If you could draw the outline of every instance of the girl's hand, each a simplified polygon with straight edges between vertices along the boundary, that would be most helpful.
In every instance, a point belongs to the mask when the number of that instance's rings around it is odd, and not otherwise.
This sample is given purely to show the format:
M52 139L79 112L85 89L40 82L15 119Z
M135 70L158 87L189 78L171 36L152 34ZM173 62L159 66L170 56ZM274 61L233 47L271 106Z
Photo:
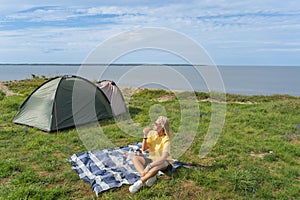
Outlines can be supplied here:
M144 128L143 130L144 136L146 138L151 129L147 127L148 128Z
M141 176L145 176L149 171L151 169L151 165L148 164L147 166L142 173Z
M141 174L142 177L146 175L146 172L144 170Z

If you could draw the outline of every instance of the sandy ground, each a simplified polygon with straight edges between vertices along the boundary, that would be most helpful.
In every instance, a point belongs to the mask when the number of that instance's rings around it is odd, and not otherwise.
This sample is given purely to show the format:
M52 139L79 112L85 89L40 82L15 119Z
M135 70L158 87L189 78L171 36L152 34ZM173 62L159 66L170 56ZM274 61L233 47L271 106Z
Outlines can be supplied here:
M17 95L17 94L9 90L7 86L5 86L1 81L0 84L0 91L1 89L4 93L5 91L6 96L8 96Z

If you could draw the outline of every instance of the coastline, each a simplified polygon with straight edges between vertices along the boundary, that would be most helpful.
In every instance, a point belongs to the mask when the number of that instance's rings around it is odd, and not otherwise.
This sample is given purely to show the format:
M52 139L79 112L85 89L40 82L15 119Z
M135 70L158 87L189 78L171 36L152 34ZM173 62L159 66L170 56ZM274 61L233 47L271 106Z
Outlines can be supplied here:
M300 96L300 91L298 87L300 84L300 80L297 75L300 74L300 67L283 67L243 66L217 66L221 77L224 84L225 92L230 94L253 95L266 95L285 94L295 96ZM46 65L33 65L27 64L26 66L18 65L0 65L0 81L7 81L29 79L33 76L52 77L67 75L74 75L78 74L79 66L61 64L48 66ZM140 76L129 77L131 73L135 73L135 69L144 70L148 72L152 70L157 71L159 66L151 65L138 66L134 64L126 64L121 65L115 64L110 67L105 69L105 73L97 76L97 70L102 69L101 66L96 66L87 67L87 73L92 75L87 79L96 80L112 80L119 83L118 86L131 87L140 87L136 84L143 80L143 74ZM168 65L166 69L171 70L181 76L183 80L178 80L175 78L169 77L170 84L166 86L173 90L186 90L187 87L181 84L185 82L188 83L193 91L202 92L200 91L207 92L209 91L203 76L190 66L172 65ZM123 84L119 84L121 80Z
M259 102L270 101L284 100L291 99L299 99L300 101L300 96L296 96L285 94L261 95L253 95L237 94L225 93L225 96L221 95L221 99L218 99L218 93L212 92L212 94L208 92L191 91L179 90L170 90L159 88L134 87L118 86L122 93L125 98L131 97L131 96L144 90L153 91L157 91L161 90L167 92L168 94L164 96L157 99L156 100L161 103L172 100L176 99L178 95L186 95L183 93L195 93L196 97L199 102L223 102L237 104L254 104ZM7 85L25 82L28 81L32 81L36 79L42 83L51 78L41 77L35 76L34 78L28 79L9 81L0 81L0 91L4 92L6 96L21 95L23 96L23 94L17 93L9 89ZM37 88L39 86L39 85L35 87Z

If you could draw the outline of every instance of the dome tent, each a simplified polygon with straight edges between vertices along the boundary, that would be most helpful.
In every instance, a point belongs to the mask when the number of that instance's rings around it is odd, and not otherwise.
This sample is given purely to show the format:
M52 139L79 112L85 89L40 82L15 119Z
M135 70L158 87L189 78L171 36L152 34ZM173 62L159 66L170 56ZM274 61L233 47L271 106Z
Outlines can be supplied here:
M116 86L115 82L108 80L101 80L103 81L98 81L96 84L104 93L110 102L112 110L114 116L117 116L127 112L127 109L125 103L124 98L121 91L117 85Z
M64 76L60 77L56 77L42 84L28 96L21 106L19 112L15 117L13 121L15 123L35 127L48 132L73 127L76 125L81 125L113 116L110 103L105 94L93 83L83 78L76 76Z

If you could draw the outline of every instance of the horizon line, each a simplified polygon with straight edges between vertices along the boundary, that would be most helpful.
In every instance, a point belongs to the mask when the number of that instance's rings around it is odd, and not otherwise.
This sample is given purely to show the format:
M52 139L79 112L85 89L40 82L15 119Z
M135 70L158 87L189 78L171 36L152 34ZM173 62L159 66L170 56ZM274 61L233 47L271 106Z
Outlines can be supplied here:
M7 65L27 65L25 66L34 65L38 65L45 66L49 65L65 66L80 66L84 65L89 66L98 66L96 65L103 66L137 66L141 65L156 66L166 65L167 66L211 66L213 65L198 64L178 63L160 63L162 64L154 63L110 63L112 64L98 63L84 64L78 63L0 63L0 66ZM241 67L300 67L300 63L299 65L265 65L261 64L259 65L239 64L240 65L236 64L229 65L231 64L219 64L221 65L215 64L214 66L228 67L232 67L236 66Z

